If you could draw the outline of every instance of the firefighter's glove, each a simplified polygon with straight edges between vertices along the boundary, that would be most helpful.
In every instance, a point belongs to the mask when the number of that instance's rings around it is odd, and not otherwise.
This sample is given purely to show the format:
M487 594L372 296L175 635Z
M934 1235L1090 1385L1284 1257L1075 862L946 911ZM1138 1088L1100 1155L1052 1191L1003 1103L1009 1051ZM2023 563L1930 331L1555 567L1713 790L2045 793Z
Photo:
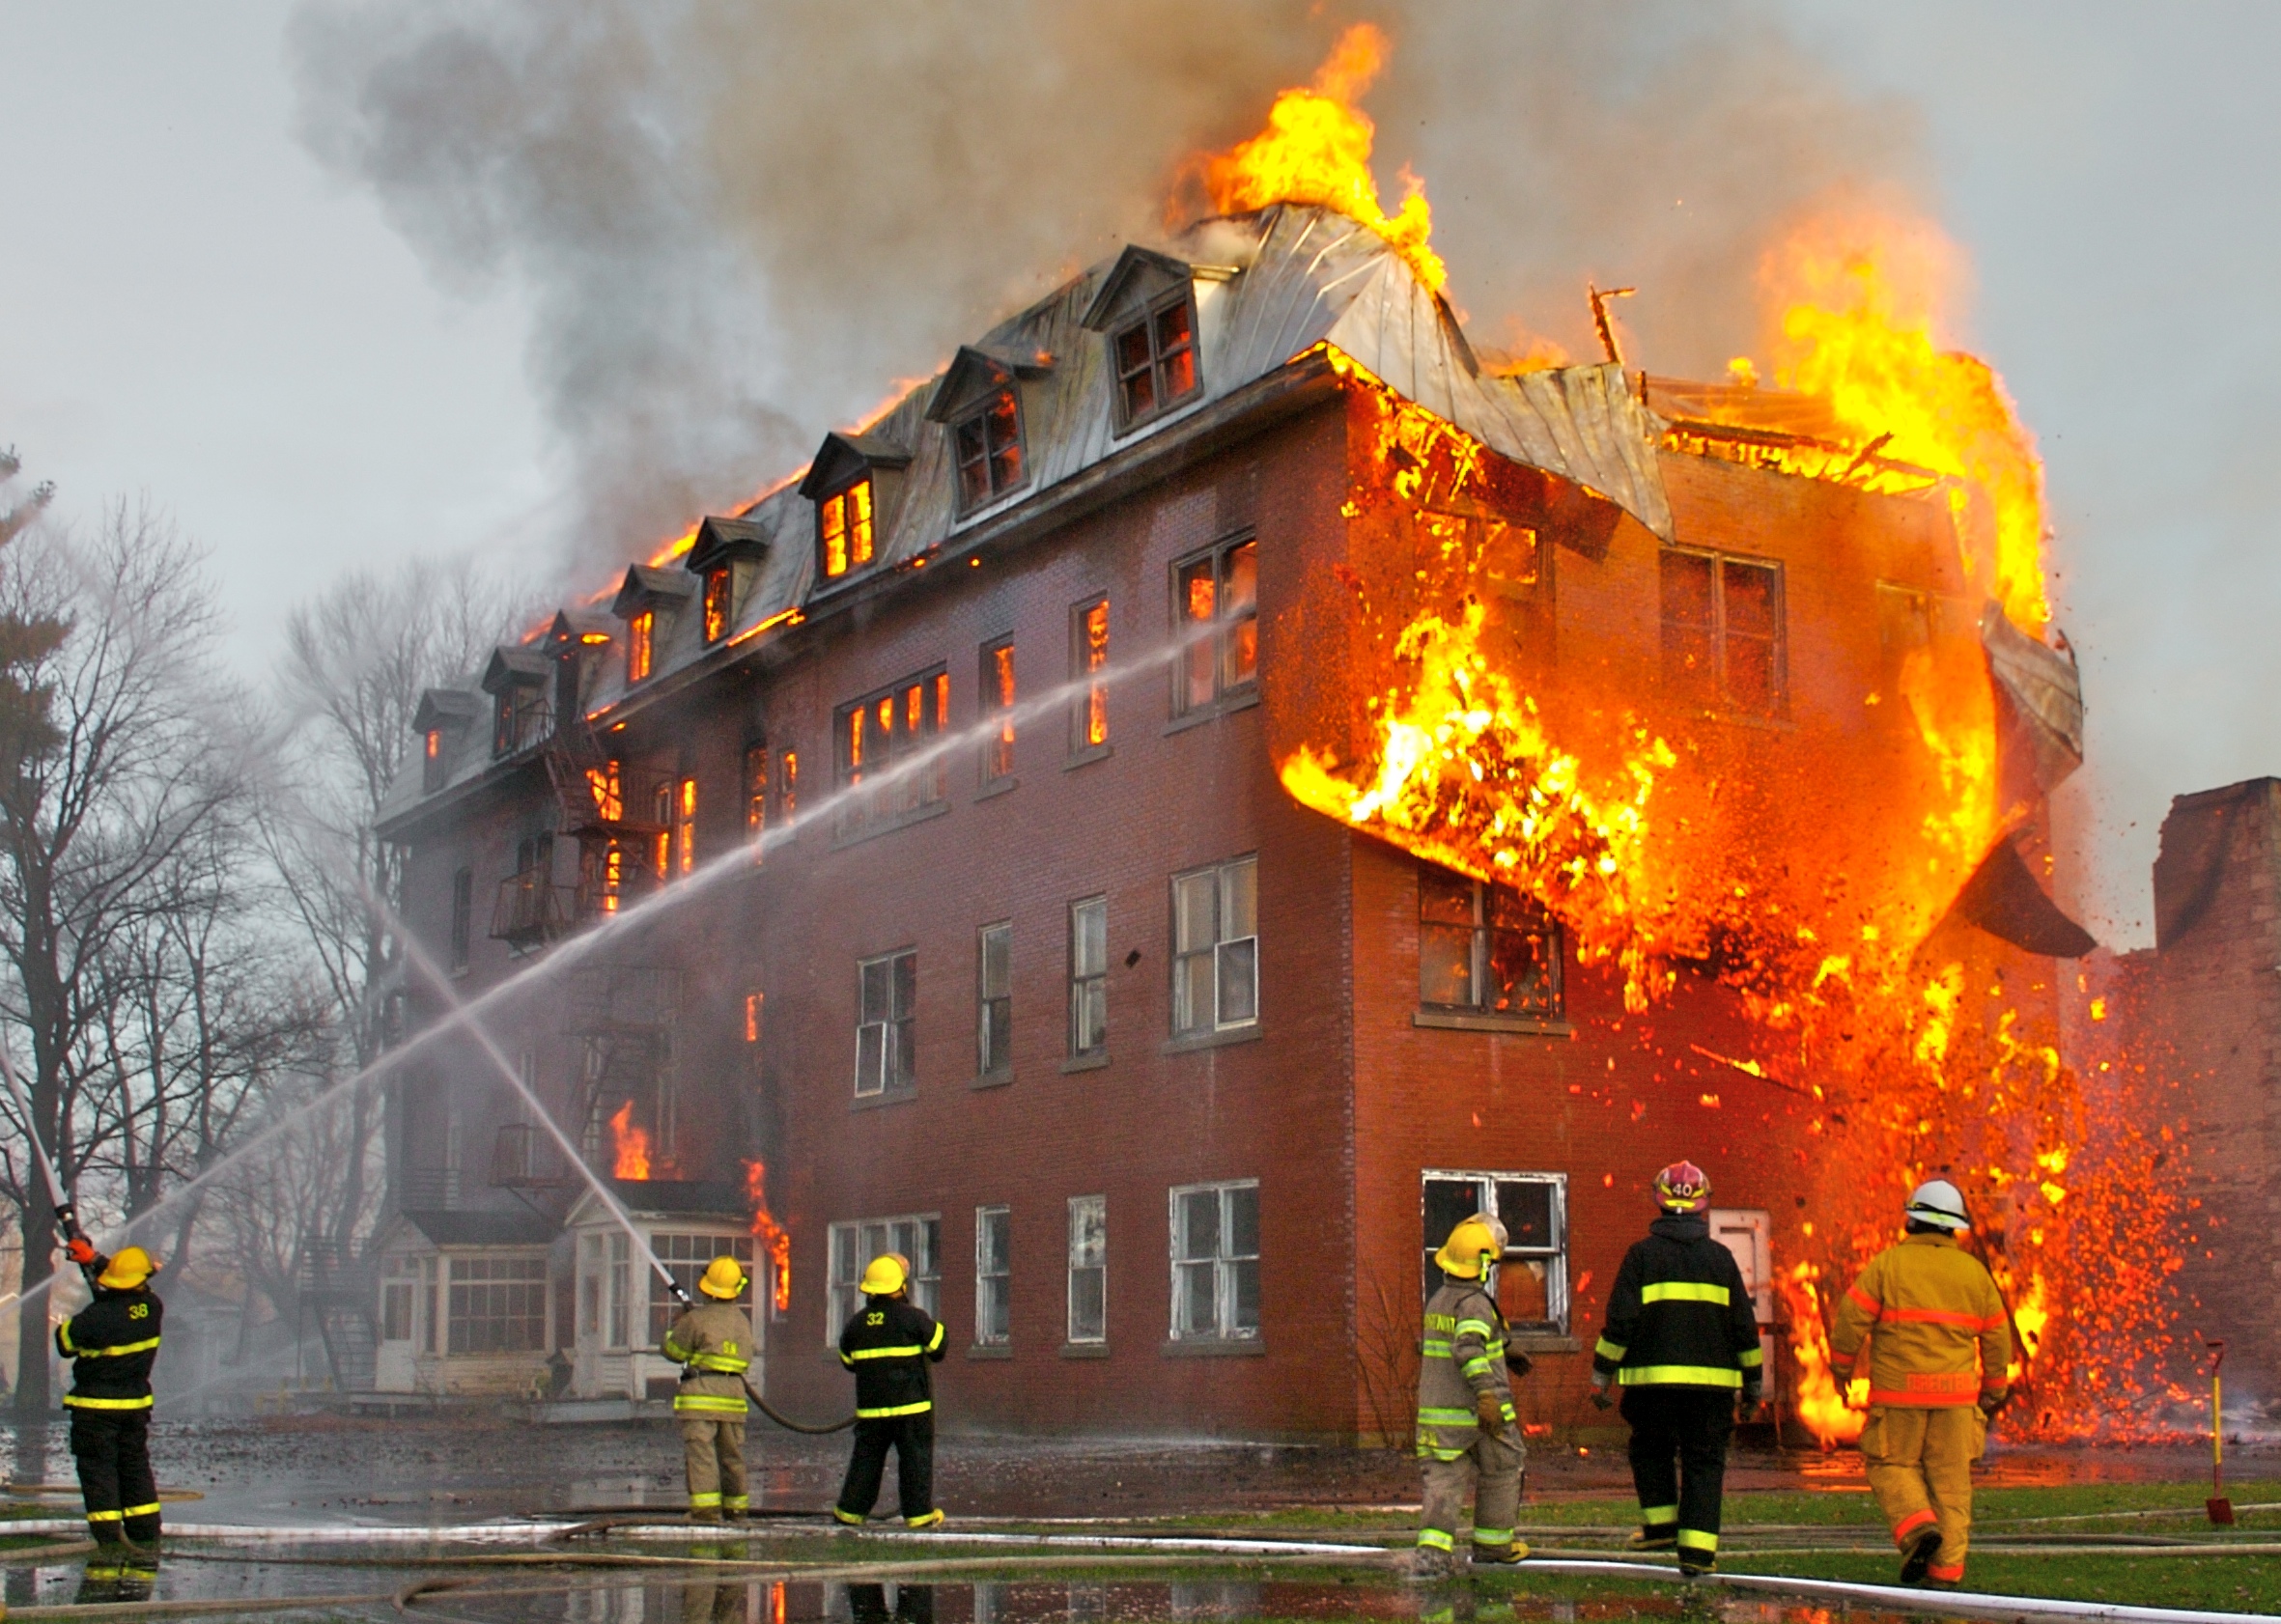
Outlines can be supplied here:
M1477 1393L1477 1417L1481 1430L1488 1432L1501 1432L1505 1425L1503 1401L1493 1392Z
M2009 1389L1995 1393L1983 1393L1978 1400L1978 1406L1985 1418L1992 1421L2010 1400Z
M73 1264L83 1267L91 1266L99 1262L99 1255L93 1244L83 1236L73 1236L69 1241L66 1247L67 1255Z
M1534 1363L1525 1353L1514 1347L1508 1345L1504 1354L1504 1361L1508 1371L1515 1377L1525 1377L1530 1374Z

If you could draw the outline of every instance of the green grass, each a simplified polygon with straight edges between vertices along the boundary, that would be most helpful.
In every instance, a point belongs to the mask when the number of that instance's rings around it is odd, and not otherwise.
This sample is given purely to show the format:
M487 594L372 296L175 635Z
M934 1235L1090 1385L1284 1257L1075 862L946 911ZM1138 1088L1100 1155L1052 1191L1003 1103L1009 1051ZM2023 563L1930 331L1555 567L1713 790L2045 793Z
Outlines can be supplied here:
M1972 1590L2148 1606L2255 1612L2281 1612L2281 1562L2261 1556L2148 1557L2079 1554L2061 1555L2018 1555L1974 1549L1968 1556L1965 1587ZM1808 1556L1733 1556L1721 1562L1728 1571L1777 1574L1885 1583L1895 1582L1897 1559L1830 1554Z

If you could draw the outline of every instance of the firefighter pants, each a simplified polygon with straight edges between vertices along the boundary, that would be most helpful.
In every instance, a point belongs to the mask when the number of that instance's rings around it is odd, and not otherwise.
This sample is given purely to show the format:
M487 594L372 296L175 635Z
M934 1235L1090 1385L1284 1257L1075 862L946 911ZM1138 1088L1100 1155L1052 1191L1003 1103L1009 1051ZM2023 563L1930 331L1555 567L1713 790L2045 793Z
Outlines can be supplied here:
M71 1408L69 1444L74 1457L91 1535L99 1542L116 1543L124 1537L147 1546L156 1546L160 1533L160 1507L148 1448L149 1409L113 1411Z
M1501 1551L1512 1545L1526 1453L1516 1426L1509 1422L1497 1433L1478 1434L1474 1444L1454 1460L1443 1461L1429 1457L1422 1459L1423 1485L1422 1519L1417 1544L1421 1550L1453 1551L1455 1533L1470 1492L1474 1504L1473 1544L1479 1549Z
M887 1456L890 1447L896 1453L901 1512L907 1522L924 1517L934 1509L932 1488L934 1418L932 1410L907 1415L860 1418L856 1423L852 1457L837 1503L839 1511L853 1520L867 1517L880 1495Z
M1675 1534L1683 1561L1693 1558L1707 1562L1717 1552L1728 1443L1734 1424L1735 1391L1724 1388L1662 1385L1625 1387L1619 1411L1632 1429L1628 1451L1645 1531L1651 1536Z
M1893 1529L1897 1547L1905 1551L1929 1527L1937 1527L1942 1544L1927 1577L1953 1583L1962 1578L1971 1522L1971 1464L1985 1447L1985 1425L1976 1406L1931 1407L1878 1406L1872 1408L1861 1441L1871 1489Z
M743 1514L747 1508L748 1502L744 1448L746 1421L743 1417L716 1417L684 1413L679 1418L685 1445L685 1460L690 1510L697 1517Z

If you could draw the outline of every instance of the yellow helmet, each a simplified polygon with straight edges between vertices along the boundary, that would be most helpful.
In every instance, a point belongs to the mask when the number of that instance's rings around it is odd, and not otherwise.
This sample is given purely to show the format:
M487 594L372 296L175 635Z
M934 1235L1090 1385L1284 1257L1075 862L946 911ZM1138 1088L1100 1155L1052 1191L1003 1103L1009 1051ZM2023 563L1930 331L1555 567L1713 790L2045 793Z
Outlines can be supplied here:
M700 1291L710 1297L725 1301L733 1301L743 1292L747 1282L746 1274L735 1258L721 1254L711 1262L698 1283Z
M860 1280L859 1289L865 1296L891 1296L904 1289L910 1275L910 1261L900 1253L887 1253L874 1258L866 1269Z
M128 1246L113 1255L98 1278L98 1283L107 1289L120 1290L133 1290L143 1285L158 1267L142 1247Z
M1454 1277L1478 1280L1484 1277L1488 1264L1502 1255L1507 1244L1507 1234L1502 1224L1494 1218L1477 1215L1459 1221L1435 1256L1435 1264L1446 1274Z

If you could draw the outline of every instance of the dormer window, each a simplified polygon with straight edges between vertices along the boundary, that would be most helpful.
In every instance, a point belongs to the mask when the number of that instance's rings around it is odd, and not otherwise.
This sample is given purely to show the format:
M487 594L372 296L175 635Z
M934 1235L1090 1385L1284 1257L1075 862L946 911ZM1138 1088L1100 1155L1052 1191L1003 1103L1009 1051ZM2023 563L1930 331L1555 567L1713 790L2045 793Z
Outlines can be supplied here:
M724 566L705 573L703 577L702 619L703 641L708 644L718 642L727 631L731 613L732 594L732 577L730 569Z
M730 518L709 517L700 521L684 564L699 582L701 643L708 648L730 636L746 608L769 549L768 534L759 523L746 517Z
M655 610L645 608L633 615L628 623L627 649L627 680L630 686L645 680L652 674L654 657Z
M411 723L419 742L422 794L434 794L444 787L466 732L481 714L481 695L462 689L434 688L424 691Z
M423 765L422 783L423 793L433 793L441 786L444 777L443 736L441 727L431 727L423 734Z
M1117 375L1121 421L1128 429L1180 404L1195 394L1199 384L1195 353L1193 307L1188 290L1184 286L1111 335Z
M518 683L501 689L495 696L493 756L508 755L544 737L549 724L545 688L539 684Z
M685 571L636 565L631 566L609 611L625 625L625 682L629 688L653 677L659 669L659 654L679 615L687 610L700 584Z
M824 572L828 578L836 578L870 564L874 556L873 482L867 475L823 500L818 507L819 536Z
M952 425L961 512L972 511L1019 487L1024 481L1025 467L1021 414L1014 389L1007 386Z

